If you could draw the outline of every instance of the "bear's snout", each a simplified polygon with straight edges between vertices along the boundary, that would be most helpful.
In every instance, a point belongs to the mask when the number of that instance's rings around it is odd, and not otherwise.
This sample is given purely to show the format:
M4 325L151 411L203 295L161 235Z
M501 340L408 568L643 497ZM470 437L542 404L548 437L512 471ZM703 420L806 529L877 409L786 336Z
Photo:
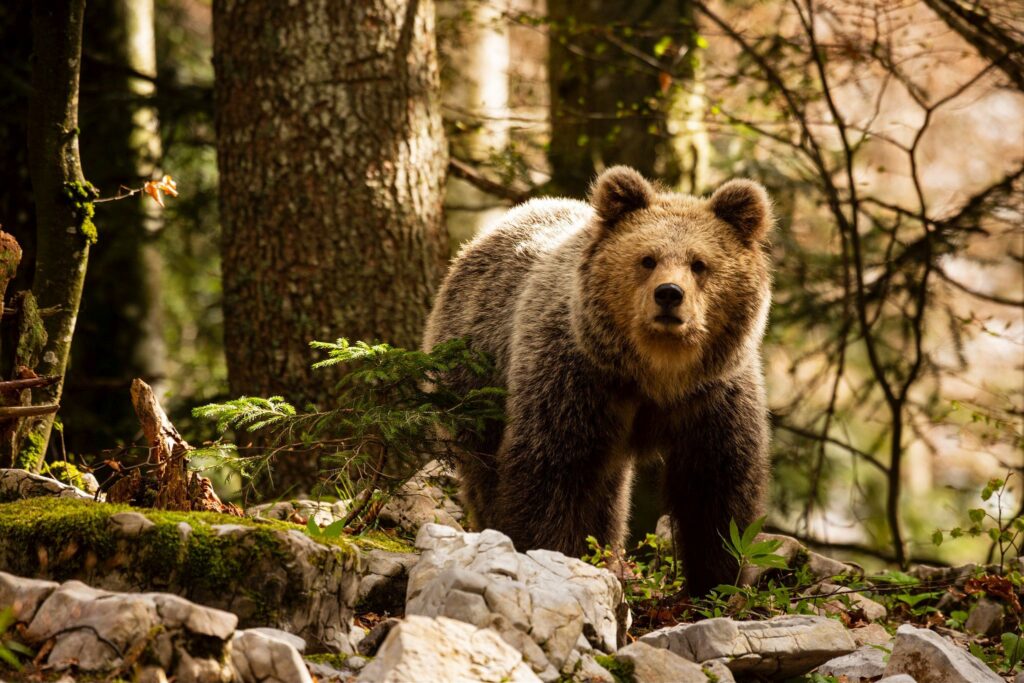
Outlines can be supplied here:
M664 283L657 286L654 291L654 300L662 309L666 311L674 309L680 306L684 298L684 293L682 288L678 285L674 283Z

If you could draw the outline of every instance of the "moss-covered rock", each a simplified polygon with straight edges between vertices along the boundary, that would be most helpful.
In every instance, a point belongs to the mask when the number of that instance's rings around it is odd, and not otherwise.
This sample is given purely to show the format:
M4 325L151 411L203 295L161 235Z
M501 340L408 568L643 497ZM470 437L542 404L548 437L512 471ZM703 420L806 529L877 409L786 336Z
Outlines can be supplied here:
M349 651L348 638L359 578L359 550L346 538L315 542L294 524L260 522L211 513L188 513L148 510L67 498L34 498L0 504L0 569L17 575L58 580L77 579L95 587L122 591L163 591L175 593L195 602L237 614L241 627L271 626L305 637L312 650Z

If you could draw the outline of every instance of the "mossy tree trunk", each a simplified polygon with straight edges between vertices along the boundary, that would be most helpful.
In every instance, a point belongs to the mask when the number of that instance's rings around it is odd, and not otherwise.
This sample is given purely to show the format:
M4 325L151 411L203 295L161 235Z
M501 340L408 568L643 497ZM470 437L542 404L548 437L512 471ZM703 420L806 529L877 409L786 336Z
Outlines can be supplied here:
M29 112L28 139L30 174L36 206L37 247L33 292L41 309L54 308L55 312L44 319L48 338L36 373L61 377L61 381L40 390L36 397L38 403L57 403L60 399L81 296L90 244L95 238L95 227L92 223L92 197L82 173L78 147L78 103L84 0L37 0L32 8L33 63ZM53 422L53 415L39 418L32 426L29 436L45 453Z
M213 7L216 122L223 244L225 343L231 392L240 395L282 395L299 404L329 405L336 392L337 374L311 372L310 340L344 337L384 341L409 348L417 345L433 295L446 264L448 243L442 219L443 186L447 157L440 115L433 3L429 0L340 0L324 3L282 3L275 0L215 0ZM290 462L277 468L278 487L308 487L313 477L313 462Z
M680 98L693 76L695 31L690 1L640 2L632 0L548 0L551 131L549 158L552 169L551 193L582 197L598 171L615 164L628 164L649 177L655 177L672 186L693 172L685 166L673 137L680 122L672 122Z
M161 264L155 243L162 225L160 210L148 196L143 195L102 205L103 234L92 250L66 389L63 415L67 447L77 453L89 453L129 440L139 429L128 395L133 378L143 378L159 395L166 357L160 321L160 282ZM80 117L82 133L81 153L92 183L106 196L114 196L120 187L136 187L157 175L161 148L157 116L150 99L155 89L152 81L130 75L134 72L152 77L156 75L153 0L89 0L86 10Z

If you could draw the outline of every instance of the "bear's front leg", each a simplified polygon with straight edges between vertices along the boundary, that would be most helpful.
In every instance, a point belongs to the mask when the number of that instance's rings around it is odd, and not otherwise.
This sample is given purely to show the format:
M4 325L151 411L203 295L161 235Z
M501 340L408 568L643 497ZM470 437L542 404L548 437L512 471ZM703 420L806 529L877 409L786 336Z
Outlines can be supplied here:
M598 382L580 357L565 357L565 352L534 356L523 360L511 375L517 380L509 389L505 434L497 456L497 499L489 519L497 529L510 536L519 552L537 548L556 550L573 557L581 557L587 550L586 536L594 535L601 544L621 548L624 543L629 510L629 493L632 482L632 462L617 449L624 441L624 430L611 409L612 393Z
M740 568L724 547L730 520L734 520L741 531L762 514L769 473L768 452L769 434L763 387L756 378L745 377L704 392L683 408L667 445L663 490L686 573L688 591L693 596L702 596L717 585L735 582Z

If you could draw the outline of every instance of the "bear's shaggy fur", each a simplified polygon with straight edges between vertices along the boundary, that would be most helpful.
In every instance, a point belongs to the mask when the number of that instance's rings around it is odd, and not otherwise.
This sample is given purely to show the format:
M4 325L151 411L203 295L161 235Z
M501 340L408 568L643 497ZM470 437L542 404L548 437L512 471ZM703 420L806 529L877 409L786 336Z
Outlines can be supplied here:
M721 544L731 518L742 528L761 514L768 471L768 429L760 351L770 300L771 273L764 244L772 223L770 202L762 186L745 180L730 180L708 199L661 192L631 168L614 167L601 174L592 188L591 204L565 199L535 199L510 211L502 221L463 248L449 271L426 327L425 348L458 336L494 356L498 376L465 382L465 389L488 384L507 388L506 423L459 463L463 499L477 526L495 528L509 535L518 549L549 548L580 557L586 550L586 535L621 548L625 540L634 464L654 457L664 461L663 495L679 539L691 594L734 579L738 568Z

